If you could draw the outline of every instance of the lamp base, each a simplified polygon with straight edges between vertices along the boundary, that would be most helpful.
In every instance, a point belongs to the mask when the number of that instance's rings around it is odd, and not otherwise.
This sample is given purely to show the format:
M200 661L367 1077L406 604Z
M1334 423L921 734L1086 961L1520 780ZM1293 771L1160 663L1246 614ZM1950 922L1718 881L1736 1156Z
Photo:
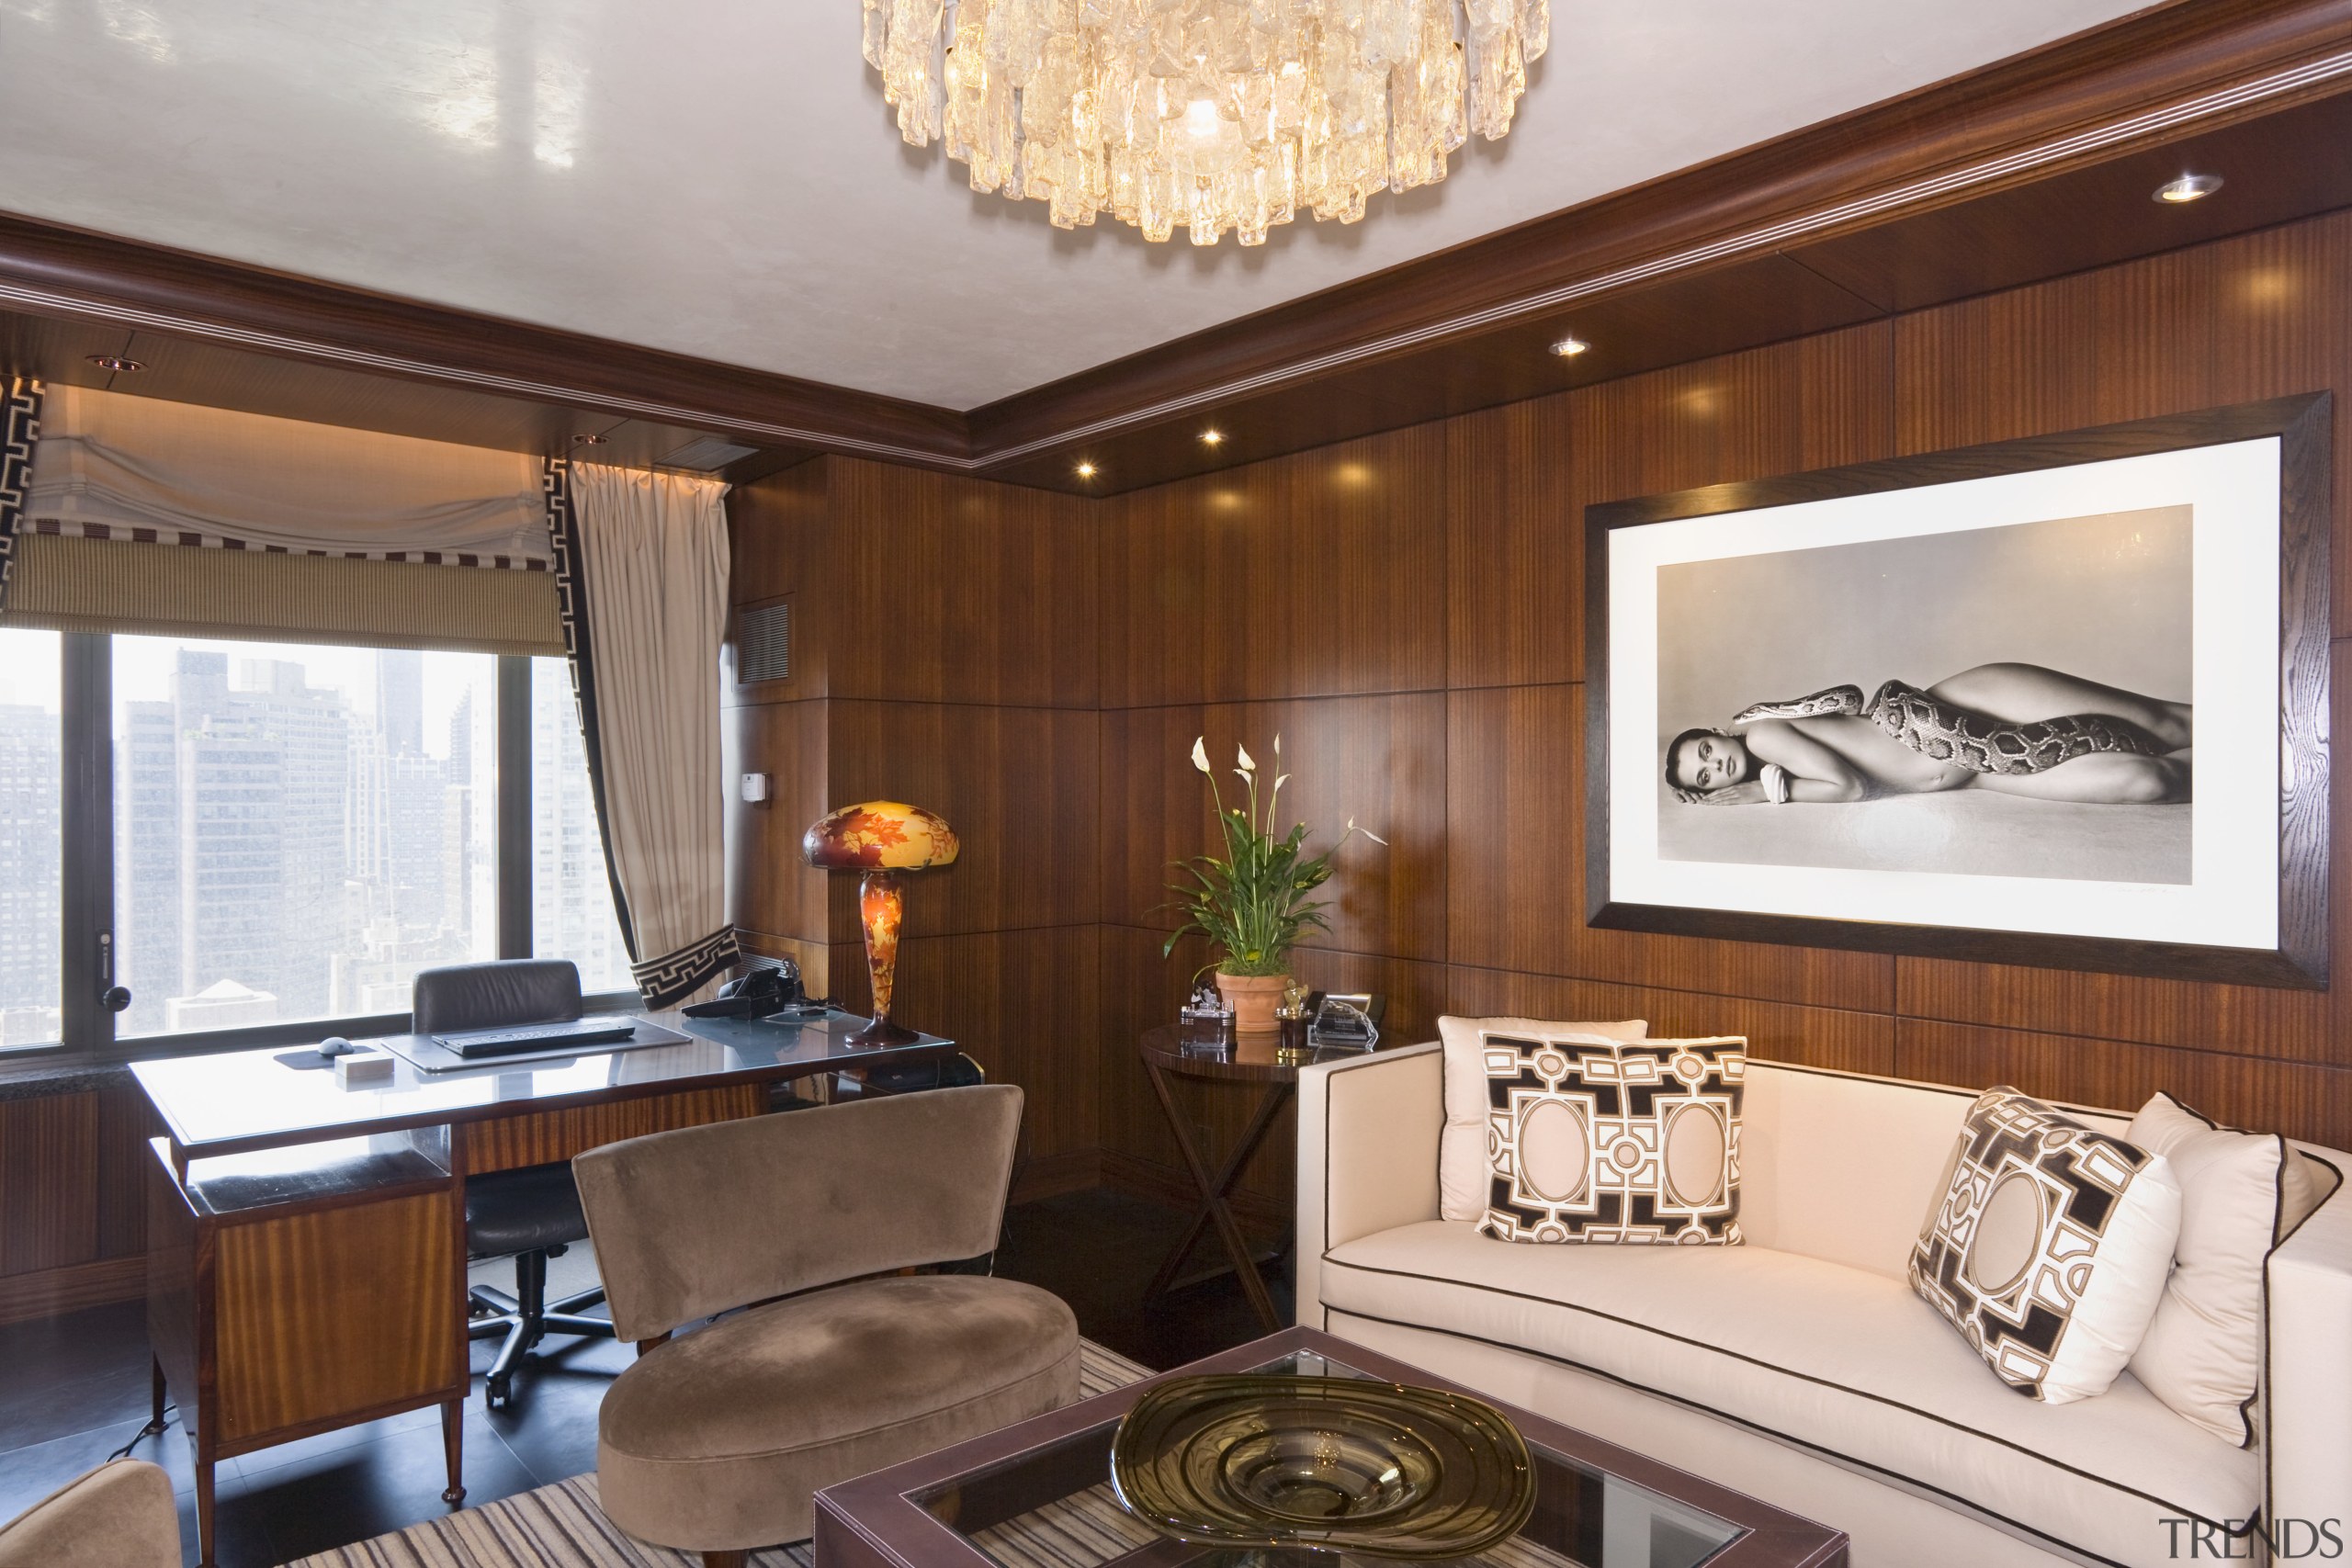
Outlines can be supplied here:
M892 1021L885 1015L870 1018L865 1024L845 1037L845 1043L853 1046L874 1047L900 1045L913 1043L920 1038L918 1033Z

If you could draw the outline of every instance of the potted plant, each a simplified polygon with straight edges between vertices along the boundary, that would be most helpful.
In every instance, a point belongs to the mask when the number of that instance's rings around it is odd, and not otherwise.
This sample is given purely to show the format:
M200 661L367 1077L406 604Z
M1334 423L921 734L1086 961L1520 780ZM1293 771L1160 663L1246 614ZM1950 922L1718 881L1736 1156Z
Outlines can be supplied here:
M1226 807L1202 738L1196 739L1191 761L1210 782L1226 852L1170 863L1182 879L1167 884L1184 919L1163 946L1163 957L1170 956L1182 937L1196 932L1213 943L1216 987L1233 1013L1236 1033L1261 1035L1277 1032L1274 1010L1290 981L1287 959L1298 938L1309 929L1329 930L1324 902L1311 897L1330 876L1332 856L1359 832L1385 845L1386 841L1350 819L1339 843L1310 858L1303 848L1309 829L1302 821L1276 838L1274 825L1280 789L1289 776L1280 773L1281 740L1276 735L1273 752L1278 774L1261 807L1257 765L1245 748L1238 747L1238 773L1247 787L1248 807Z

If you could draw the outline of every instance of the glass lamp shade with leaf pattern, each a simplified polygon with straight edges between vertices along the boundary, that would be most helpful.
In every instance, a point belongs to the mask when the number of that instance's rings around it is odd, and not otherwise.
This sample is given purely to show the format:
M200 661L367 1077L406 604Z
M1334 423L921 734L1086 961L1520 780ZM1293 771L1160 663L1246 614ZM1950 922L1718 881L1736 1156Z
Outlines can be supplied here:
M809 864L823 870L861 872L860 915L869 968L874 1010L867 1024L850 1037L854 1043L878 1045L908 1043L917 1035L890 1021L897 957L904 909L904 874L954 863L961 848L954 829L938 814L905 803L876 801L839 807L810 826L802 838L803 854Z

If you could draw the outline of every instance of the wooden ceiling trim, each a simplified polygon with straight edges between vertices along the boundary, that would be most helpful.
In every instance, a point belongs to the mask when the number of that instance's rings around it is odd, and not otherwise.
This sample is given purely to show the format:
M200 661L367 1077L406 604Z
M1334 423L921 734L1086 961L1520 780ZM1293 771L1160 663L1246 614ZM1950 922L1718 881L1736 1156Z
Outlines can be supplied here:
M1196 411L1336 385L1537 330L1548 316L1736 273L1785 250L1880 231L2211 131L2343 96L2352 85L2352 0L2181 0L1752 148L965 413L423 303L0 214L0 308L187 338L241 352L713 433L762 446L842 453L1049 485L1057 452L1118 434L1142 439Z
M1918 215L2342 91L2352 83L2352 5L2344 0L2246 0L2159 8L1747 150L974 410L971 444L981 467L991 468L1348 368L1401 356L1678 276Z
M710 431L760 443L857 453L904 461L961 466L968 443L964 417L951 411L368 291L17 216L0 215L0 307L187 338L247 351Z

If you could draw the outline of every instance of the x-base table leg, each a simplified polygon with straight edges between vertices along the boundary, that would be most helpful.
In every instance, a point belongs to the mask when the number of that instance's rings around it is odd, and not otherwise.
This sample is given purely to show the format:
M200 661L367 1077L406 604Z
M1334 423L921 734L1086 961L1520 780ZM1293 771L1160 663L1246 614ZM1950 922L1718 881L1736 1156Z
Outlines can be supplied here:
M1205 1225L1214 1224L1253 1308L1269 1332L1283 1326L1268 1292L1258 1263L1226 1199L1294 1090L1290 1083L1278 1082L1268 1085L1253 1115L1219 1171L1212 1175L1194 1141L1163 1069L1147 1059L1144 1066L1182 1156L1204 1201L1146 1292L1146 1300L1155 1299L1170 1286Z

